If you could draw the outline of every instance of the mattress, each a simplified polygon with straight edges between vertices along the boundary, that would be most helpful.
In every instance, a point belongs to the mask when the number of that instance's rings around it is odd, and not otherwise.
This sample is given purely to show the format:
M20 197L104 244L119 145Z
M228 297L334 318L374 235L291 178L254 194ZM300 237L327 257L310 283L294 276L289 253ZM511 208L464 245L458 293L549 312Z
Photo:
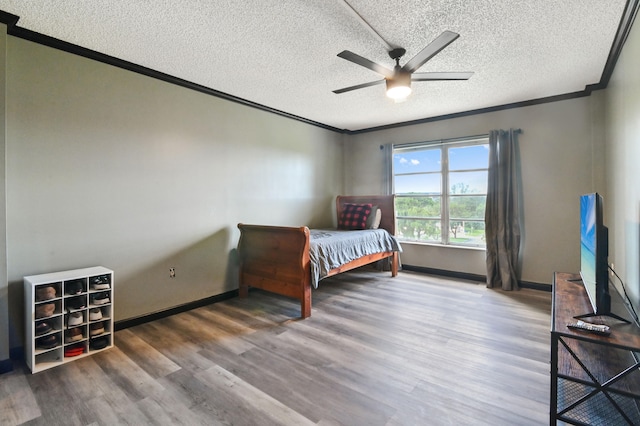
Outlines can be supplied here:
M364 256L382 252L390 252L394 251L401 252L401 248L396 238L387 231L383 229L352 230L318 229L310 229L310 247L311 281L314 288L318 287L319 281L326 277L330 270L337 268L354 260Z

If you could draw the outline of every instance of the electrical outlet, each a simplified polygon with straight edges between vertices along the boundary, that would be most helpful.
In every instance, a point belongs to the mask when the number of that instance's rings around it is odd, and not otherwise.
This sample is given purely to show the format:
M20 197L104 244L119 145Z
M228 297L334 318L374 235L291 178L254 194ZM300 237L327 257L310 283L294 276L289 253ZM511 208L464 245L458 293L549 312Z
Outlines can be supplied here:
M175 278L176 274L175 272L175 268L174 267L170 267L172 268L169 268L169 274L170 278Z

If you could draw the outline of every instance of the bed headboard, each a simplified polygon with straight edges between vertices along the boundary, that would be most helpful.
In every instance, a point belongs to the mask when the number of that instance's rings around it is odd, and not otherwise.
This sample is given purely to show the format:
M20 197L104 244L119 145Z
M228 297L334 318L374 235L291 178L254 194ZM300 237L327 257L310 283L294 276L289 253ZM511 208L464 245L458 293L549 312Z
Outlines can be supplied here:
M381 219L380 228L386 229L391 235L395 235L395 195L379 195L375 196L338 196L336 199L336 205L337 217L340 217L344 204L347 203L361 204L370 203L378 206L382 214Z

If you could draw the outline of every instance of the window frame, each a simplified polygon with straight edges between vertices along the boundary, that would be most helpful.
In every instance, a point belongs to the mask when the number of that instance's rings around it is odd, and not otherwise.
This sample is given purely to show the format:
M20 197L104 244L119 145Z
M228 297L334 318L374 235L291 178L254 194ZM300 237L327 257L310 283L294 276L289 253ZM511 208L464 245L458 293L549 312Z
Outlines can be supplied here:
M454 247L476 248L484 250L487 246L473 243L451 242L450 230L449 225L451 221L470 222L481 222L484 226L485 222L484 217L477 219L451 217L451 198L477 197L482 196L486 201L487 193L456 194L451 191L450 182L452 173L467 172L488 172L489 168L488 159L486 168L475 168L451 170L449 162L449 149L476 146L489 146L489 134L459 138L402 144L393 144L391 152L390 180L392 191L397 199L402 198L416 197L416 194L409 195L397 194L395 188L397 176L420 175L426 175L431 174L440 175L440 193L426 192L417 193L419 198L440 197L440 217L431 217L399 216L396 208L396 224L399 219L436 220L440 220L440 241L429 240L423 241L416 239L403 237L401 241L409 243L429 244ZM395 155L404 151L429 150L429 149L440 150L440 169L436 171L430 171L407 173L397 173L394 169Z

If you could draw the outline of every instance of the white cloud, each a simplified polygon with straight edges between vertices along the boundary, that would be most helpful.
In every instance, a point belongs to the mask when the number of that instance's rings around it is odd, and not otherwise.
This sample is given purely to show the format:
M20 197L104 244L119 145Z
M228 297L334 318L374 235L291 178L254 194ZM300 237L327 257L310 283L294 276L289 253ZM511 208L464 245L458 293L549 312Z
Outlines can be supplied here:
M400 163L398 164L415 166L420 164L420 161L417 159L408 159L405 157L399 157L401 158L397 161Z

